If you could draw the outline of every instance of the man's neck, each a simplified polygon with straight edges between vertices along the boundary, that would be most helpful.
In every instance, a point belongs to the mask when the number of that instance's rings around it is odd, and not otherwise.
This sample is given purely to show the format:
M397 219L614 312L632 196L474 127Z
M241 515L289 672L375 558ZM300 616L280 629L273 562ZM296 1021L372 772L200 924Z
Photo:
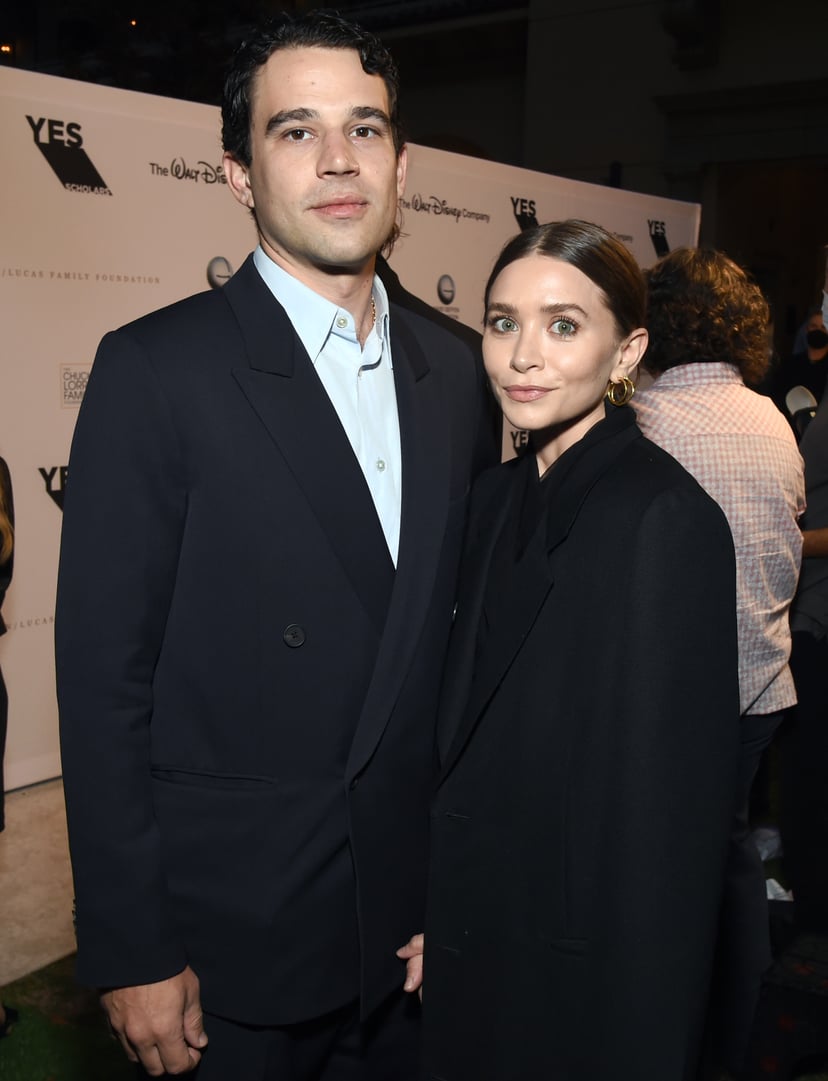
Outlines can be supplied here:
M358 268L322 268L288 261L260 237L261 247L267 256L284 271L327 300L349 312L359 328L370 322L372 288L375 269L375 256Z

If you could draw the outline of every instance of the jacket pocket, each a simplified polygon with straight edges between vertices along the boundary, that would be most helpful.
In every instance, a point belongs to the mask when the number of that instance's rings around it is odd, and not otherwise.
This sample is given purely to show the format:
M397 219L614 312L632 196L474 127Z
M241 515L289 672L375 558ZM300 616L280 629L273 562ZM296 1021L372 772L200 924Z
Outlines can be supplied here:
M155 766L150 769L153 779L162 783L214 790L259 791L272 789L276 785L273 779L259 776L195 770L176 767Z

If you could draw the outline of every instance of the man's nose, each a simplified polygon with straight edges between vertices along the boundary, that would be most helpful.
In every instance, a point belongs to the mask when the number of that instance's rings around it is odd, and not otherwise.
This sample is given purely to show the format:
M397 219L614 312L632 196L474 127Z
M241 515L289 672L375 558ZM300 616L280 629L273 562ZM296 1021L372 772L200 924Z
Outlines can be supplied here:
M359 172L358 161L355 149L352 142L343 132L332 132L326 134L321 141L317 170L319 176L329 175L354 174Z

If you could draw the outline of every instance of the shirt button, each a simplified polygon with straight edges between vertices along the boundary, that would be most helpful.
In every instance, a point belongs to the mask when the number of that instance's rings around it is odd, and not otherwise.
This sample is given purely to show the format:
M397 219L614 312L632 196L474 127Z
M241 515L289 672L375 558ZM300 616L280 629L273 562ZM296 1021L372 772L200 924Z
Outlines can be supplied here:
M348 321L346 317L340 315L336 320L336 324L338 328L343 329L348 326Z
M383 472L386 468L386 463L383 459L379 458L376 463L376 467L379 472Z

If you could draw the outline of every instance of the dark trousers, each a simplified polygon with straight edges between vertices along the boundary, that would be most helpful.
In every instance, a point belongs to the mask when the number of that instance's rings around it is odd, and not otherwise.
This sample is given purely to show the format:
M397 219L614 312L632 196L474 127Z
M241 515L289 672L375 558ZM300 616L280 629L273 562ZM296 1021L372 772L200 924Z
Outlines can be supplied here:
M800 931L828 935L828 639L819 640L807 632L795 632L792 637L791 667L797 691L798 703L787 715L779 743L780 757L780 822L786 879L793 892L795 922Z
M420 1076L420 1007L417 997L396 992L364 1023L359 1022L357 1002L315 1019L286 1026L249 1026L205 1013L204 1022L209 1042L197 1071L187 1076L197 1081L416 1081Z
M757 849L750 836L749 811L750 793L763 751L768 747L783 717L782 711L764 715L745 714L741 719L741 749L736 798L736 808L730 836L719 929L708 1037L711 1041L715 1061L736 1075L741 1069L746 1053L763 974L772 962L764 869Z

